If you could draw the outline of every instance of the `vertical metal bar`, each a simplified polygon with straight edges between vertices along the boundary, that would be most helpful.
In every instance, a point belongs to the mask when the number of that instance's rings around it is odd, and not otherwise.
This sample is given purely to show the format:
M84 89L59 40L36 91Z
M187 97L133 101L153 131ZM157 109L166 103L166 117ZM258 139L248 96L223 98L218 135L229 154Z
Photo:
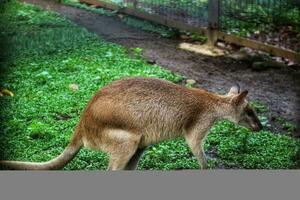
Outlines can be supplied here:
M213 29L218 29L219 25L219 16L220 10L219 12L220 5L220 1L222 0L208 0L208 28Z
M217 31L219 27L219 23L220 5L220 1L222 0L208 0L208 44L213 45L215 45L218 39L217 35Z

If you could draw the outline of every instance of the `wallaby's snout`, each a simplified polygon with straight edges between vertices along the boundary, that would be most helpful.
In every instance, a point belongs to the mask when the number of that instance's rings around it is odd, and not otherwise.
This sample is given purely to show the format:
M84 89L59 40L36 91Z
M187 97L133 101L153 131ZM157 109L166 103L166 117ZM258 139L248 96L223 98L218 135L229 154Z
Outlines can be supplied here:
M256 112L251 108L249 104L248 103L244 109L243 108L244 112L242 115L243 120L248 126L252 131L256 131L257 132L263 129L263 127L258 117L257 116Z
M255 124L251 125L251 130L257 132L261 131L263 129L263 125L261 123L259 119L256 119L258 120L254 120L256 121Z
M248 105L243 109L243 110L241 114L240 115L240 119L238 123L239 124L248 128L252 130L253 131L257 132L263 129L263 127L261 123L254 110Z
M263 125L261 123L259 119L258 118L256 125L256 127L252 129L254 130L252 131L256 131L257 132L262 130L263 129Z

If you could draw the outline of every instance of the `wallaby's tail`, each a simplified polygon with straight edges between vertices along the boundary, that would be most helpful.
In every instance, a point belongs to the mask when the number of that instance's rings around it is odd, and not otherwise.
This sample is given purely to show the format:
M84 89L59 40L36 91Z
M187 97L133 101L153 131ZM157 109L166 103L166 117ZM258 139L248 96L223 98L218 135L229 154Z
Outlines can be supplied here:
M32 162L12 161L0 161L0 166L2 166L6 169L23 170L56 170L61 169L73 159L79 151L83 145L81 140L82 139L75 136L72 140L71 142L60 155L50 161L38 163L39 162Z

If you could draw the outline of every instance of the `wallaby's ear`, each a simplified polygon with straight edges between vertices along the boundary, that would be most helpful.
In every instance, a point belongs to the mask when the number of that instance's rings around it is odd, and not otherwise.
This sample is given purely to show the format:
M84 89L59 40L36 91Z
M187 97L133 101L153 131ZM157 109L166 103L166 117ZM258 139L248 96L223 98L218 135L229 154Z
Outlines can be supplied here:
M232 98L231 101L233 104L238 105L239 105L243 102L244 102L245 99L248 94L248 91L246 90L244 91L243 91L237 95Z
M240 93L240 88L239 84L236 83L235 85L231 87L230 92L229 90L228 95L235 95Z

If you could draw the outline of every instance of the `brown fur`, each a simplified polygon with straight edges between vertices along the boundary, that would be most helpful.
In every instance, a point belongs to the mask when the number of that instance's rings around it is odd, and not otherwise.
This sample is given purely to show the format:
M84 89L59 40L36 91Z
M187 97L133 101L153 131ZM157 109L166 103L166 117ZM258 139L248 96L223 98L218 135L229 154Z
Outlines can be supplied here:
M147 146L166 140L182 136L186 138L187 143L198 160L203 169L206 165L206 161L202 146L203 141L209 129L217 119L228 119L234 122L238 123L242 122L254 129L260 129L261 125L257 119L256 115L247 120L245 116L245 110L252 110L245 99L246 92L239 93L234 86L227 95L223 96L206 91L202 89L190 89L162 80L150 78L129 78L116 81L104 87L91 99L83 113L77 126L72 140L70 144L60 156L46 163L35 163L12 161L0 161L1 164L14 169L57 169L61 168L73 158L82 146L108 153L110 160L108 169L112 170L127 169L134 169L143 151Z

